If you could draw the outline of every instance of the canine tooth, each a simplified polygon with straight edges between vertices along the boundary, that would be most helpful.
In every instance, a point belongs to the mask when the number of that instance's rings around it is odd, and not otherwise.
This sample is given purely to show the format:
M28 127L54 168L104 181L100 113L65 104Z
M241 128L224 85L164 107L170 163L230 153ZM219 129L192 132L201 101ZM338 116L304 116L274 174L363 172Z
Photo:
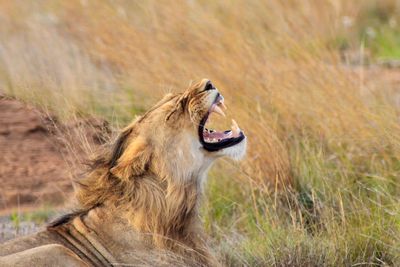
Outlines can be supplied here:
M232 126L235 128L239 128L237 123L233 118L232 120Z
M222 110L218 105L214 105L213 110L213 112L217 112L215 113L222 115L224 118L225 116L225 114Z
M221 106L225 111L227 108L225 104L224 105L224 100L223 99L219 102L219 106Z
M239 129L238 125L234 119L232 119L232 127L231 125L233 135L238 135L240 132L240 127Z

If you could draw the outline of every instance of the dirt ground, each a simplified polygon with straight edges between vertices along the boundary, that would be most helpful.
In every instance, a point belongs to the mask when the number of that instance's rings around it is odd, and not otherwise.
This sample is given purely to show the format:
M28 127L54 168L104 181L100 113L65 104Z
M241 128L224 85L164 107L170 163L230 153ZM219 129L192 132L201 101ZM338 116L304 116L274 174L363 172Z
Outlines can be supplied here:
M61 153L59 143L54 135L50 133L49 128L52 124L50 117L43 117L40 112L15 100L3 98L0 101L0 181L1 185L0 198L0 210L9 210L19 206L24 207L32 205L42 205L48 203L56 205L62 203L72 191L72 184L68 172L68 166Z
M65 124L58 123L55 118L44 113L33 107L16 100L0 96L0 189L0 214L9 214L17 209L22 211L27 209L48 206L54 207L63 204L66 199L71 199L71 194L73 190L72 181L78 170L74 169L77 165L71 165L73 158L65 143L65 136L61 136L67 131L71 133L82 132L82 125L86 125L84 131L90 143L99 143L98 133L92 130L103 127L102 122L92 120ZM79 135L75 134L75 139Z
M19 214L40 209L56 210L72 198L73 190L73 180L80 171L81 164L73 164L80 160L75 157L68 148L83 140L94 146L104 142L110 131L106 122L98 119L75 120L70 123L59 123L55 117L14 99L8 98L0 95L0 242L10 239L16 236L31 233L39 229L42 224L29 220L24 221L23 217L15 219L12 214ZM400 106L400 68L394 68L390 69L378 67L372 67L363 71L357 68L349 69L358 77L365 82L374 90L381 90L383 84L386 89L395 91L393 104ZM65 143L67 134L69 137Z

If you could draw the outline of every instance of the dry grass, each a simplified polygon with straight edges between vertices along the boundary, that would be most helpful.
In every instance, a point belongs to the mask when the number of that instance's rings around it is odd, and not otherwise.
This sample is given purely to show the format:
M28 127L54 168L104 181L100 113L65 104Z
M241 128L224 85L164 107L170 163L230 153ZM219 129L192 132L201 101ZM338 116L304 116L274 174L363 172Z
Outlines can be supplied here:
M394 20L400 23L399 4L396 0L334 1L307 0L303 1L179 1L172 4L153 1L1 1L0 6L0 90L51 109L64 118L74 114L97 114L122 124L142 111L167 91L184 89L192 79L210 78L225 95L230 112L249 136L249 155L240 167L224 160L212 171L204 213L204 220L225 262L231 265L310 266L339 266L400 265L400 259L400 186L400 155L399 92L370 75L370 70L366 66L353 67L342 61L346 51L353 51L361 63L368 52L372 53L371 59L378 58L373 44L370 49L360 33L368 27L369 17L373 16L374 25L389 27ZM292 188L288 188L288 181L292 181Z

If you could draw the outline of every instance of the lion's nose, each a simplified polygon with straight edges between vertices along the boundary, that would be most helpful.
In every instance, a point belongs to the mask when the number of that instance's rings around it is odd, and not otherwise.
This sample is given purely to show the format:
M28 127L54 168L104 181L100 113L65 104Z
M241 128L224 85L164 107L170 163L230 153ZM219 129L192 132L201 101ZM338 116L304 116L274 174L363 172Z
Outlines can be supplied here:
M223 104L224 100L224 97L218 92L217 98L216 99L216 103L221 103L222 102Z
M221 102L223 103L224 101L224 98L221 94L219 95L220 101Z
M213 90L215 90L216 89L214 85L209 81L208 81L204 89L204 91Z

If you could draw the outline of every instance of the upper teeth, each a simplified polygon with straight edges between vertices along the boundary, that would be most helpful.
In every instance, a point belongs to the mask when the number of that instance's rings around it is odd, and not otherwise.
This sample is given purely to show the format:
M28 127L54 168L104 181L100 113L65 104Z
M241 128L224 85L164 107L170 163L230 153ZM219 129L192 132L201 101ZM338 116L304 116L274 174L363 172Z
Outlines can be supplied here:
M224 99L222 98L218 104L220 106L225 110L227 109L227 108L224 103Z
M216 112L216 113L221 115L225 117L225 114L222 110L218 105L214 104L212 111L212 112Z

